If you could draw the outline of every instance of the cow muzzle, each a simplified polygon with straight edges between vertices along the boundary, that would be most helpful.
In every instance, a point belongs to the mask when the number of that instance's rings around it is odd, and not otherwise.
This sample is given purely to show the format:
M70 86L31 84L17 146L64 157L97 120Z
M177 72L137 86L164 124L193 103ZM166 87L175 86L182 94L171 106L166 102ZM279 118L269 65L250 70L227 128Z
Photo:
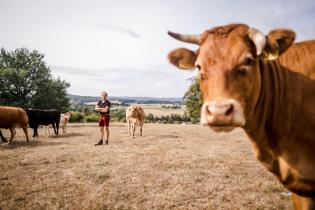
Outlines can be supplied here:
M218 100L208 101L203 104L201 112L201 125L208 126L214 130L215 131L225 131L227 132L232 130L236 127L241 127L245 125L245 119L243 109L238 101L237 101L233 99L226 99L222 100Z

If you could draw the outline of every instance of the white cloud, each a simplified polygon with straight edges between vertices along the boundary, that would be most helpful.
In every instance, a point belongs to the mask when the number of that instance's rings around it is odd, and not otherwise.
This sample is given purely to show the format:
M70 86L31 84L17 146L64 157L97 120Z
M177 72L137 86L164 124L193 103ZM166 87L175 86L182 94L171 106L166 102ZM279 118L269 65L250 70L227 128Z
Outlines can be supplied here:
M124 28L111 25L103 23L98 23L98 25L102 28L106 30L114 31L115 32L122 33L134 38L141 38L141 35L136 32L133 30L129 28Z

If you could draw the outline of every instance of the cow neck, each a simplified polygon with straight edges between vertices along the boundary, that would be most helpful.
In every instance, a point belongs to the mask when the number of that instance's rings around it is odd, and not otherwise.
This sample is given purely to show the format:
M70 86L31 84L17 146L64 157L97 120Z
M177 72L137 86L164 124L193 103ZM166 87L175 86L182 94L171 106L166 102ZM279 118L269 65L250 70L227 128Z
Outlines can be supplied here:
M254 112L247 120L246 126L244 128L250 138L258 143L261 142L265 145L268 144L277 150L277 139L287 139L302 138L304 132L295 132L298 130L314 130L315 126L315 110L310 106L315 104L315 97L311 95L315 94L315 81L311 80L303 75L293 72L280 65L277 61L267 61L259 60L259 66L261 78L261 87L258 101L255 107Z
M245 129L250 136L254 138L257 136L266 138L272 130L273 125L277 118L278 108L282 106L283 101L282 99L284 91L281 85L280 86L282 76L279 71L275 71L275 66L276 66L274 62L266 62L261 59L259 62L260 79L261 85L259 92L259 97L252 114L246 121L247 121Z

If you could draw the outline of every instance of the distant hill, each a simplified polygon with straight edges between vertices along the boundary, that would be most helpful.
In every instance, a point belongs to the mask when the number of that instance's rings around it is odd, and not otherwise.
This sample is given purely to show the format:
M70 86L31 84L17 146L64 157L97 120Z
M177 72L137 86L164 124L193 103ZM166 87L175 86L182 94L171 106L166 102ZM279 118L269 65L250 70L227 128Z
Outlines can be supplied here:
M111 96L110 95L109 100L122 102L123 103L133 103L152 104L182 104L184 99L180 98L173 97L169 98L164 98L144 97L121 97ZM75 103L81 104L89 102L95 102L101 99L99 98L101 97L93 96L88 96L72 95L70 94L68 95L71 101Z

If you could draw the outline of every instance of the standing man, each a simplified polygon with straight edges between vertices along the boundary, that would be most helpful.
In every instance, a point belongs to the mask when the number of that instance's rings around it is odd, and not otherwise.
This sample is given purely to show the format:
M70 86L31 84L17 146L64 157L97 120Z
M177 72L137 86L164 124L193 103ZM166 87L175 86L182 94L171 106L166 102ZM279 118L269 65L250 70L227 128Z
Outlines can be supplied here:
M109 128L110 114L109 116L110 110L110 103L108 99L107 100L108 96L107 92L103 91L102 93L101 91L101 100L99 101L98 102L95 108L96 111L100 113L99 126L100 126L101 138L100 140L95 146L104 144L103 143L104 131L104 128L106 128L106 139L105 144L108 145L109 133Z

